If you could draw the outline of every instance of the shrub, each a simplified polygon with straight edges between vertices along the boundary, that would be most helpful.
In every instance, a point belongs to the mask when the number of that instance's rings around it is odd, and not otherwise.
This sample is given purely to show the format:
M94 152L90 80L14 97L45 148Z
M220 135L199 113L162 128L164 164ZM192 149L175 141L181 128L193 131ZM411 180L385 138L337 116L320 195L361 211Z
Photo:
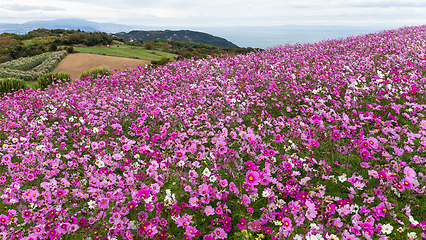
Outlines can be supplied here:
M157 61L158 60L152 60L151 63L153 66L159 66L159 65L163 66L172 61L170 61L170 58L161 57L161 59Z
M5 93L9 93L22 89L26 89L27 87L24 81L20 79L16 78L0 78L0 91L2 94Z
M81 74L82 75L80 76L85 78L89 76L90 75L94 77L98 77L98 73L99 74L102 76L108 76L112 74L106 66L102 66L97 68L93 68L89 70L88 70Z
M58 47L56 43L52 43L50 46L49 50L52 51L56 51Z
M74 51L74 50L72 46L70 46L66 48L67 52L69 53L73 53Z
M53 83L57 84L63 82L69 82L71 79L71 75L66 73L60 72L53 72L49 73L46 73L40 76L37 81L38 81L38 86L42 89L46 88Z

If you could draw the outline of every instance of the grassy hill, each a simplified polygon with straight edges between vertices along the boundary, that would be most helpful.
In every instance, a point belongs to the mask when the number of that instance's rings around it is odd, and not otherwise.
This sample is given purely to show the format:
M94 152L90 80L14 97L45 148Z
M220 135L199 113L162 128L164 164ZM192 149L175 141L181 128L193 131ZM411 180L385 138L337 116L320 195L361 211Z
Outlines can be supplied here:
M173 59L178 55L170 53L157 50L148 50L143 47L139 46L123 45L112 45L110 46L102 46L86 47L88 46L80 47L74 47L74 51L75 50L82 53L90 53L103 55L112 56L131 58L135 58L147 60L159 60L162 58L168 58Z

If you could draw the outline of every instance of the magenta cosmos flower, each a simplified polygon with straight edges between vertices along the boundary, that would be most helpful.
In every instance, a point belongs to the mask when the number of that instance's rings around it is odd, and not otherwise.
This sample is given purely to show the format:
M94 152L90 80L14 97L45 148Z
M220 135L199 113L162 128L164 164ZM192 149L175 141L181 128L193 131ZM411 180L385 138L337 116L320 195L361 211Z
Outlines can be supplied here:
M369 160L367 159L371 156L369 151L366 149L364 148L360 150L360 156L365 160L363 161Z
M259 173L255 171L248 171L246 174L246 179L245 179L248 184L253 186L258 184L260 179L259 178Z
M8 224L10 220L6 215L2 214L0 216L0 224L6 225Z

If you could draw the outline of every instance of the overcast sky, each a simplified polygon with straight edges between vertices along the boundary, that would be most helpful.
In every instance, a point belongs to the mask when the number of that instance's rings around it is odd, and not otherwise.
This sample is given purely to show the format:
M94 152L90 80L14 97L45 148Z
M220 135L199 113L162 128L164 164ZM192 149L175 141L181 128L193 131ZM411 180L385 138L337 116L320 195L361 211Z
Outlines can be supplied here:
M196 0L182 0L178 1L166 0L72 0L42 0L38 1L30 0L0 0L0 23L21 23L34 20L50 20L66 18L77 18L104 23L115 23L133 25L162 26L190 27L235 26L272 26L292 24L307 25L335 25L358 26L406 26L426 24L426 0L334 0L330 1L324 0L213 0L206 1Z

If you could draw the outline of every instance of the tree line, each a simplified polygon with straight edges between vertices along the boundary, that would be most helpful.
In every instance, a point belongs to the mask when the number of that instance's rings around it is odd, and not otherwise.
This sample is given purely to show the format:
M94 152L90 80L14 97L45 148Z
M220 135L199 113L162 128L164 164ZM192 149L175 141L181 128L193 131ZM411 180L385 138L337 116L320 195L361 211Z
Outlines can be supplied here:
M0 34L0 63L4 62L22 57L32 56L51 51L66 50L71 53L73 50L72 46L75 44L81 44L85 46L108 45L112 43L113 39L114 38L103 32L86 32L78 30L52 29L53 30L45 29L36 29L25 34L5 33ZM27 42L27 45L23 42Z

